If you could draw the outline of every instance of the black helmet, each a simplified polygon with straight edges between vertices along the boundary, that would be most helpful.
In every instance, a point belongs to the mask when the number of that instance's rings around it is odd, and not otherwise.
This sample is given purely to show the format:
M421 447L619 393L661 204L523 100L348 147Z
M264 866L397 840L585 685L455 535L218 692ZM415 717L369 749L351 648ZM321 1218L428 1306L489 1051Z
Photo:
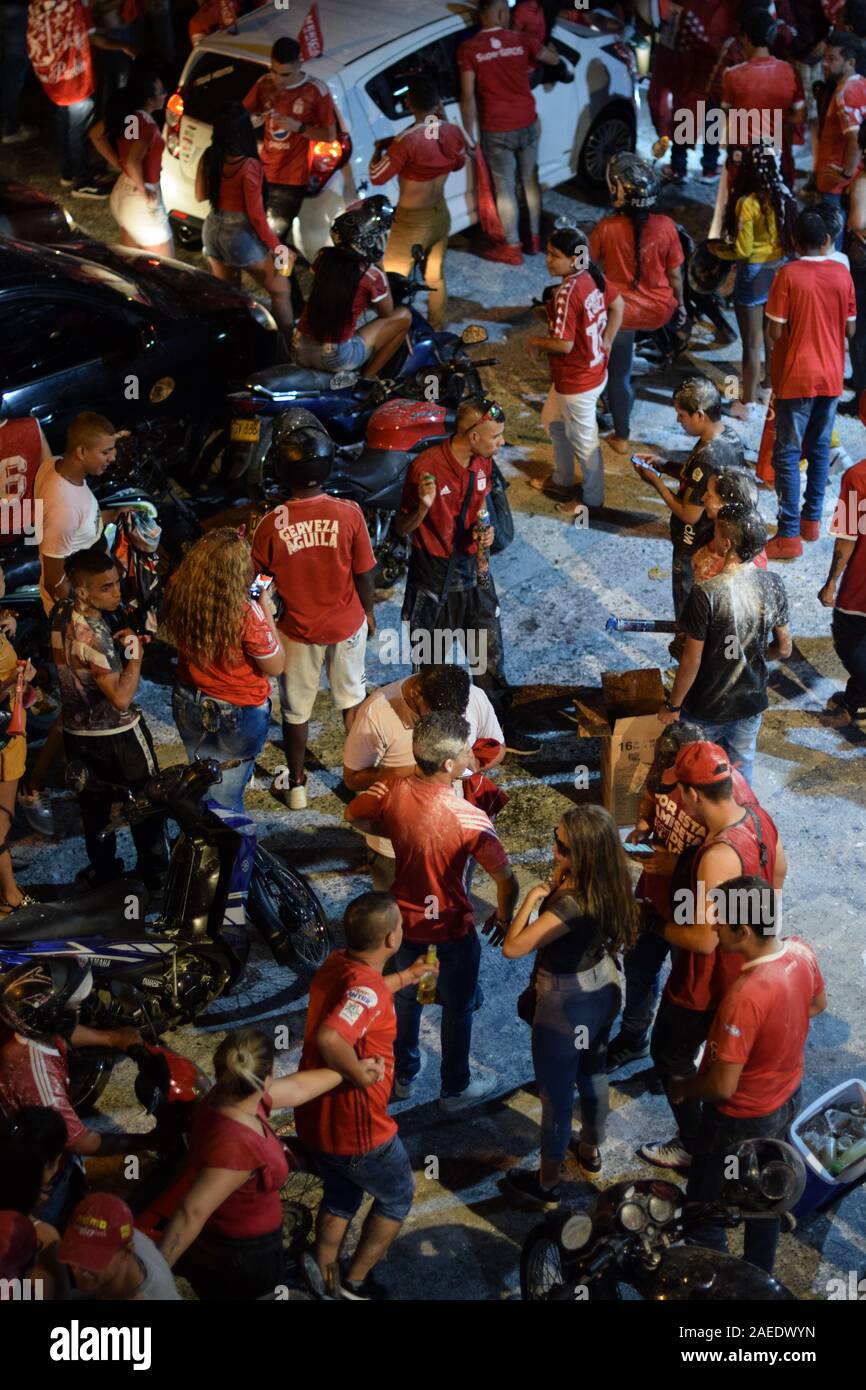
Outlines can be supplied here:
M660 184L655 169L651 163L630 152L622 152L611 157L607 165L606 174L609 190L614 198L621 194L623 201L622 206L637 209L651 209L655 204L660 194Z
M59 1033L63 1033L71 1019L70 1011L86 998L93 986L91 969L86 961L53 958L24 965L12 971L0 984L0 1019L13 1031L37 1041L50 1041Z
M366 260L377 261L383 256L387 239L394 217L394 210L385 195L375 195L352 205L333 222L331 229L331 239L338 248L349 251Z
M790 1211L797 1203L805 1190L806 1170L802 1157L790 1144L775 1138L761 1138L742 1142L730 1151L725 1160L726 1173L733 1166L733 1175L727 1178L723 1191L723 1200L737 1206L744 1212L767 1213Z
M335 450L333 442L321 423L309 412L301 408L284 412L275 423L270 451L270 461L279 483L286 489L303 488L322 484L329 476L333 466Z
M725 279L731 268L731 263L721 259L712 252L705 241L695 247L688 261L688 279L690 286L695 293L705 295L714 293Z

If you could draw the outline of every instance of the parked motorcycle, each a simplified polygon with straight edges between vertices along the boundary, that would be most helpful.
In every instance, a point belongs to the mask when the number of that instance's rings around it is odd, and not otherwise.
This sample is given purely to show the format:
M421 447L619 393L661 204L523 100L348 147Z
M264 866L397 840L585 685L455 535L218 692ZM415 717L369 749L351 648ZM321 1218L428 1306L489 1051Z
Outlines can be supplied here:
M684 1190L672 1182L654 1179L619 1182L596 1196L589 1213L554 1213L528 1233L521 1254L520 1273L521 1295L526 1300L600 1301L621 1299L623 1287L647 1300L690 1301L744 1300L771 1301L793 1300L794 1295L766 1272L725 1252L680 1243L696 1228L711 1223L725 1229L738 1226L745 1220L774 1220L784 1216L799 1200L805 1185L805 1166L792 1146L772 1139L742 1143L734 1152L740 1176L726 1187L727 1204L710 1205L686 1201Z

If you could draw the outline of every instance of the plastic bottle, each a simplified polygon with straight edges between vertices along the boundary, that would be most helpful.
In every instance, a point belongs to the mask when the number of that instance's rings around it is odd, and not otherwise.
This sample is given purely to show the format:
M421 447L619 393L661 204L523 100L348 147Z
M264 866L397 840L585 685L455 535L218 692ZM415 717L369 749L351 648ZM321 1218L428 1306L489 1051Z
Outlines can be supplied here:
M430 1004L434 1002L436 991L436 974L432 971L428 971L419 980L416 997L419 1004ZM437 960L437 949L435 944L430 944L427 950L425 960L428 965L435 965Z

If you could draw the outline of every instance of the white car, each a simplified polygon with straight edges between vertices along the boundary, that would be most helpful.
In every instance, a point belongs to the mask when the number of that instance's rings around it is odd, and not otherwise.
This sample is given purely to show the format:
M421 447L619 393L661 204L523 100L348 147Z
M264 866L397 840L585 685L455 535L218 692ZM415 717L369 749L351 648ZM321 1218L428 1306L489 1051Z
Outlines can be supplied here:
M318 0L325 55L305 63L305 70L328 86L338 114L339 138L311 144L310 190L294 228L294 244L309 261L328 240L331 223L346 205L372 191L367 172L375 141L405 128L408 114L403 105L408 79L422 68L437 77L448 118L459 123L459 79L455 54L459 43L477 27L472 9L455 13L449 0ZM550 82L534 87L541 125L539 172L542 186L551 187L577 175L590 192L606 192L605 165L612 153L634 148L637 100L633 79L633 56L615 20L581 16L585 23L556 22L552 41L574 71L573 82ZM209 208L195 197L195 168L211 140L213 118L226 101L243 99L268 66L271 48L276 38L297 33L299 8L267 4L238 20L238 33L215 32L191 52L177 89L167 102L162 184L165 202L179 242L196 245ZM447 179L446 194L455 233L477 221L474 180L469 163ZM397 199L397 181L377 190Z

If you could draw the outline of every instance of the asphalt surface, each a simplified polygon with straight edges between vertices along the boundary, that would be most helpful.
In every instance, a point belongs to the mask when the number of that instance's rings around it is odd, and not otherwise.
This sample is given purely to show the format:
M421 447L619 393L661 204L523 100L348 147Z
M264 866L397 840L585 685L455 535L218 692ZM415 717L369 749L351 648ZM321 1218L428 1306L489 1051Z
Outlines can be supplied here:
M575 689L597 686L602 672L667 665L666 637L606 633L608 615L671 617L666 511L653 493L640 485L627 461L604 451L612 519L580 530L565 523L526 481L549 466L549 450L538 417L547 386L546 366L528 358L524 341L534 325L530 303L547 281L543 258L528 259L522 269L490 265L473 254L471 238L458 237L446 260L452 313L458 327L473 320L486 326L502 362L486 373L487 387L506 406L508 447L503 458L517 530L513 545L493 561L503 612L508 668L524 725L542 740L539 757L506 760L497 777L512 798L497 822L524 889L548 873L552 828L570 804L599 798L599 742L579 739L569 714ZM785 898L786 928L812 943L826 978L829 1007L810 1029L804 1086L806 1104L851 1076L866 1080L864 1029L866 880L864 876L866 732L837 727L824 711L827 697L845 682L829 638L830 615L815 598L829 566L832 543L826 536L795 563L779 567L789 594L795 651L773 674L754 780L757 795L778 823L790 866ZM527 1029L515 1016L515 999L527 980L529 962L510 963L485 944L481 958L485 1006L476 1017L471 1057L498 1072L495 1100L456 1123L442 1125L437 1114L439 1034L435 1009L425 1018L422 1040L428 1063L413 1099L396 1108L419 1182L413 1211L381 1274L397 1299L507 1299L517 1297L519 1246L537 1218L507 1201L499 1185L508 1167L537 1161L539 1104L534 1087ZM247 802L262 841L306 871L336 924L347 901L368 886L362 841L342 825L341 726L324 691L317 702L310 738L309 810L288 814L269 796L270 774L283 763L279 745L267 744ZM782 1238L776 1274L802 1299L826 1298L829 1280L865 1268L866 1189L860 1187L828 1214L802 1221L796 1233ZM240 989L212 1006L199 1028L180 1028L169 1040L206 1066L224 1030L241 1022L289 1023L296 1041L302 1036L305 1000L294 978L257 945ZM668 1137L672 1128L666 1103L645 1087L645 1063L636 1063L612 1084L612 1111L600 1185L654 1173L634 1153L640 1142ZM688 448L670 406L671 390L687 371L736 372L739 347L720 349L699 329L688 360L667 373L639 376L632 439L675 457ZM55 844L24 837L14 848L20 882L26 886L67 883L83 860L83 842L74 835ZM140 696L165 766L184 757L170 714L168 686L146 681ZM147 1128L131 1092L132 1066L124 1061L103 1097L99 1127ZM3 151L3 168L59 196L50 145ZM695 183L665 193L662 207L698 233L706 230L715 190ZM545 212L593 222L603 214L570 185L545 194ZM77 203L71 209L88 231L112 240L112 223L106 205ZM839 420L840 441L854 460L864 456L864 430L858 421ZM594 1192L572 1169L565 1189L567 1206L585 1208ZM409 671L379 662L374 644L367 669L371 688ZM393 593L376 606L379 629L398 626L400 593ZM474 884L480 921L493 899L490 881L480 872ZM776 499L764 492L760 510L773 521ZM280 1058L281 1070L294 1068L298 1042ZM589 791L575 789L576 769L589 771ZM838 477L827 493L825 520L830 520ZM118 1175L94 1164L94 1175L116 1183ZM744 433L754 454L758 430Z

